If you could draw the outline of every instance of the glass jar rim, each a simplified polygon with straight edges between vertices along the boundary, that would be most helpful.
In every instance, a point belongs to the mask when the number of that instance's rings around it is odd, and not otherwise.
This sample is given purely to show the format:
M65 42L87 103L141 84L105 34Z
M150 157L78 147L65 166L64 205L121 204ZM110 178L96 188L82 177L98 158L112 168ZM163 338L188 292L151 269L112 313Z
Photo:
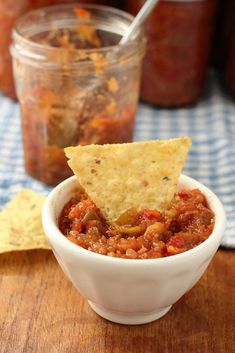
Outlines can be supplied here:
M126 28L127 29L134 17L130 14L119 9L103 5L73 3L71 4L62 4L45 7L27 12L20 17L16 22L12 33L13 43L11 46L11 52L12 56L24 58L31 61L45 63L46 53L54 53L52 54L60 53L66 49L64 48L60 48L38 43L30 39L24 34L27 29L26 24L32 16L38 16L38 22L33 24L34 30L38 25L42 24L42 20L48 17L47 24L50 24L49 15L52 19L56 10L63 12L64 11L70 11L71 18L78 23L78 18L73 12L74 8L78 7L87 10L91 12L90 23L94 19L91 11L98 11L104 14L115 17L119 20L120 24L119 32L117 32L117 27L112 33L123 35ZM142 28L140 28L135 34L135 36L126 43L121 45L119 43L99 48L77 49L71 49L75 53L81 53L89 55L93 53L101 54L105 55L113 52L117 57L120 51L126 53L126 58L133 56L139 48L141 54L144 55L145 47L145 40ZM75 62L74 65L79 64L87 65L92 63L87 61L79 62ZM55 25L60 19L56 18L53 24ZM87 21L80 21L81 24L89 22ZM39 31L36 31L37 34L43 32ZM109 61L109 65L113 63ZM24 30L21 28L25 26ZM122 34L120 32L122 28Z

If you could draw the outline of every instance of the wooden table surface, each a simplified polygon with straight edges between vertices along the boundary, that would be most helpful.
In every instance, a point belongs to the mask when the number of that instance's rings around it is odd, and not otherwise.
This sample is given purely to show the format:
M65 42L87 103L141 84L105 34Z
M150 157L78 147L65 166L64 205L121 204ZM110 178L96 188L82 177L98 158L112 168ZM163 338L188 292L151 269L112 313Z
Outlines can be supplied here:
M73 287L61 271L51 251L38 250L25 252L4 254L0 255L0 353L66 353L121 353L227 353L235 352L235 251L219 250L204 275L195 287L175 304L168 314L159 320L149 324L137 326L127 326L111 323L99 317L91 310L86 301Z

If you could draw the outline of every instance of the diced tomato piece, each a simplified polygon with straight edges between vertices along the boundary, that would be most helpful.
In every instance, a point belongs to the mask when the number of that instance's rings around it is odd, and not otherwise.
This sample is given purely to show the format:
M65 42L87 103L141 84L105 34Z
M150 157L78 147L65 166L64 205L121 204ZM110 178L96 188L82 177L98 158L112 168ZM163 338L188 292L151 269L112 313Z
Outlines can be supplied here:
M168 257L169 256L170 256L181 253L187 250L187 246L183 237L179 234L178 234L174 236L167 242L166 247Z
M144 209L144 210L140 212L139 217L140 221L155 220L160 220L162 217L161 213L159 211L153 210Z
M187 199L189 196L188 192L185 190L180 190L182 191L178 192L178 196L183 199Z
M184 238L179 234L172 236L168 242L167 243L168 246L172 246L178 248L185 248L186 246L186 244Z

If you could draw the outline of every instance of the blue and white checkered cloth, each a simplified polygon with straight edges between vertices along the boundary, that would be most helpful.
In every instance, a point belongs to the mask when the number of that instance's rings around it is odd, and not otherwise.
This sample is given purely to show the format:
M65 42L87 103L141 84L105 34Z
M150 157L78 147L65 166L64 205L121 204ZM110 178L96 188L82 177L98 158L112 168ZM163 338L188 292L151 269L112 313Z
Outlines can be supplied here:
M159 109L140 104L138 112L135 133L135 140L165 139L187 134L192 138L193 144L185 167L184 173L198 180L208 186L219 196L225 207L228 221L226 232L221 245L228 248L235 248L235 103L222 92L215 78L213 78L203 99L196 106L179 109ZM10 198L23 187L29 188L45 194L51 189L27 175L24 170L19 111L18 104L0 95L0 207L3 207Z

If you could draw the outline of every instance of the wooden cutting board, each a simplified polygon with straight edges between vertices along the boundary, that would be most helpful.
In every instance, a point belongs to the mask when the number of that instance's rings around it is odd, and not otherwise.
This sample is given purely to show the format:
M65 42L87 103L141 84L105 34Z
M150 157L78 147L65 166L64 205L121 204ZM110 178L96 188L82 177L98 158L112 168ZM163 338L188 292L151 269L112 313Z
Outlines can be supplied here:
M4 254L0 255L0 353L118 353L231 353L235 351L235 252L219 250L208 269L198 284L177 303L173 307L167 315L154 323L138 326L127 326L111 323L99 317L91 310L86 301L64 276L57 263L51 251L38 250L25 252Z

